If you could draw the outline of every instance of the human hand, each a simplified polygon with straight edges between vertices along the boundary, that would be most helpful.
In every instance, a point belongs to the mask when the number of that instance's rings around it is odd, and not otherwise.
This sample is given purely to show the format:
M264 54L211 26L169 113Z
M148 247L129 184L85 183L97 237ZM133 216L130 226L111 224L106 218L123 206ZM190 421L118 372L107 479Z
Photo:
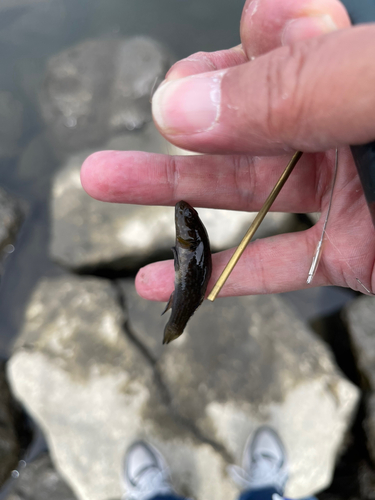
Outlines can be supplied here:
M323 212L320 221L309 230L255 241L248 246L219 295L225 296L282 292L307 287L306 278L321 231L329 201L334 165L334 148L340 147L338 173L322 258L312 285L338 285L364 291L356 279L360 279L369 290L374 290L375 233L350 151L346 145L364 143L374 139L375 79L375 25L352 28L343 6L336 0L255 0L246 2L241 21L241 46L210 54L198 53L174 65L153 98L153 113L158 128L169 141L183 148L205 153L210 156L174 157L136 152L105 151L89 156L82 168L82 184L90 195L102 201L157 205L173 205L182 198L194 206L254 211L259 210L294 151L301 150L305 153L272 207L275 212ZM174 269L172 260L148 265L140 270L136 279L137 293L150 300L167 300L174 287ZM213 272L209 292L234 250L213 254Z

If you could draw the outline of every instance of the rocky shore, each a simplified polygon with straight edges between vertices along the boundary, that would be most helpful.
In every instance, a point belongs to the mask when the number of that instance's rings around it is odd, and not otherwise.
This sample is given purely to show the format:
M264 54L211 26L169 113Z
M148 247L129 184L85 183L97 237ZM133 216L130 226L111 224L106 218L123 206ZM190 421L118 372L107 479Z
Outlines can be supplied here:
M31 188L48 194L49 254L58 271L40 277L29 298L15 345L0 371L0 498L7 500L118 500L122 494L119 478L125 449L136 439L145 438L161 450L170 466L173 484L179 494L202 500L237 498L238 489L227 474L227 465L240 462L246 438L260 425L269 424L276 428L286 446L291 469L286 495L295 499L318 493L321 500L375 499L375 298L345 295L329 292L335 305L329 314L319 289L301 292L297 297L314 305L313 318L296 309L296 295L225 298L202 306L189 323L184 335L169 346L161 346L165 316L160 317L164 304L143 301L135 292L134 277L140 265L170 257L174 238L173 208L107 204L91 199L80 187L79 170L83 160L93 151L104 149L140 150L168 154L188 154L166 143L152 124L149 97L174 59L170 51L151 38L139 37L85 40L50 57L40 80L28 91L38 96L37 114L42 123L41 132L21 148L23 106L14 95L0 95L0 125L13 115L4 146L0 141L0 157L13 158L20 180ZM237 244L251 221L253 214L220 210L198 209L209 233L214 252ZM0 278L14 250L28 207L0 187ZM305 228L308 221L292 214L269 214L257 238ZM46 440L34 456L27 455L38 427ZM342 482L345 475L351 479L350 488ZM42 10L43 0L36 2Z

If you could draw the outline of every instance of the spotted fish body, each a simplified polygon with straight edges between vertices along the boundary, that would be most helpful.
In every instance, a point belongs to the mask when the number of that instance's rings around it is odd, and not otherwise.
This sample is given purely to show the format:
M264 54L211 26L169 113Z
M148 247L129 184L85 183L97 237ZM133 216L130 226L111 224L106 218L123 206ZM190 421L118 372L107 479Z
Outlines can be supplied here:
M206 230L195 209L186 202L180 200L175 207L176 243L172 249L174 256L175 278L175 289L171 296L163 313L172 308L171 314L164 331L163 344L167 344L177 338L182 334L187 323L190 318L203 301L211 274L212 266L210 247L208 236Z

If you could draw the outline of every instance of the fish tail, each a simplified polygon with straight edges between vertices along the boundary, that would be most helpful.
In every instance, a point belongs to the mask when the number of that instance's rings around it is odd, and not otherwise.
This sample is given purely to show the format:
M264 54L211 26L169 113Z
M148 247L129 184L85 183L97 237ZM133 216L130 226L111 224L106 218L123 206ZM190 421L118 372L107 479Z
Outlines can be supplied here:
M168 344L179 337L182 333L182 330L178 329L174 326L168 323L166 326L164 331L163 344Z

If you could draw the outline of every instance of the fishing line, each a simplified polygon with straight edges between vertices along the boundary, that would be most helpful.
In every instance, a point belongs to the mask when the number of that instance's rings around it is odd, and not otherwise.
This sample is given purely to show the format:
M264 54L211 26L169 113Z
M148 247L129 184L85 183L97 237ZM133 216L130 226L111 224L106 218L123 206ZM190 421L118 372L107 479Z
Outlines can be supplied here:
M335 159L335 166L333 179L328 208L320 239L317 246L308 275L307 280L307 284L311 284L312 281L315 275L321 258L323 241L326 233L326 229L331 208L335 184L336 182L338 166L338 148L336 148Z
M331 191L329 203L327 212L320 239L317 246L308 275L307 282L309 284L311 283L314 277L318 267L321 258L323 241L325 236L330 242L340 255L350 270L353 275L355 279L363 288L367 293L374 296L375 294L370 291L363 283L360 279L356 277L354 270L349 263L340 250L333 242L326 230L331 208L336 180L337 176L338 166L338 150L336 147L335 162L335 167Z
M156 76L152 85L150 92L149 102L152 104L152 99L154 94L160 85L162 81L163 80L159 77L161 76Z
M371 295L375 296L375 294L373 293L368 289L367 288L362 282L362 281L355 277L356 280L366 291L368 293Z

